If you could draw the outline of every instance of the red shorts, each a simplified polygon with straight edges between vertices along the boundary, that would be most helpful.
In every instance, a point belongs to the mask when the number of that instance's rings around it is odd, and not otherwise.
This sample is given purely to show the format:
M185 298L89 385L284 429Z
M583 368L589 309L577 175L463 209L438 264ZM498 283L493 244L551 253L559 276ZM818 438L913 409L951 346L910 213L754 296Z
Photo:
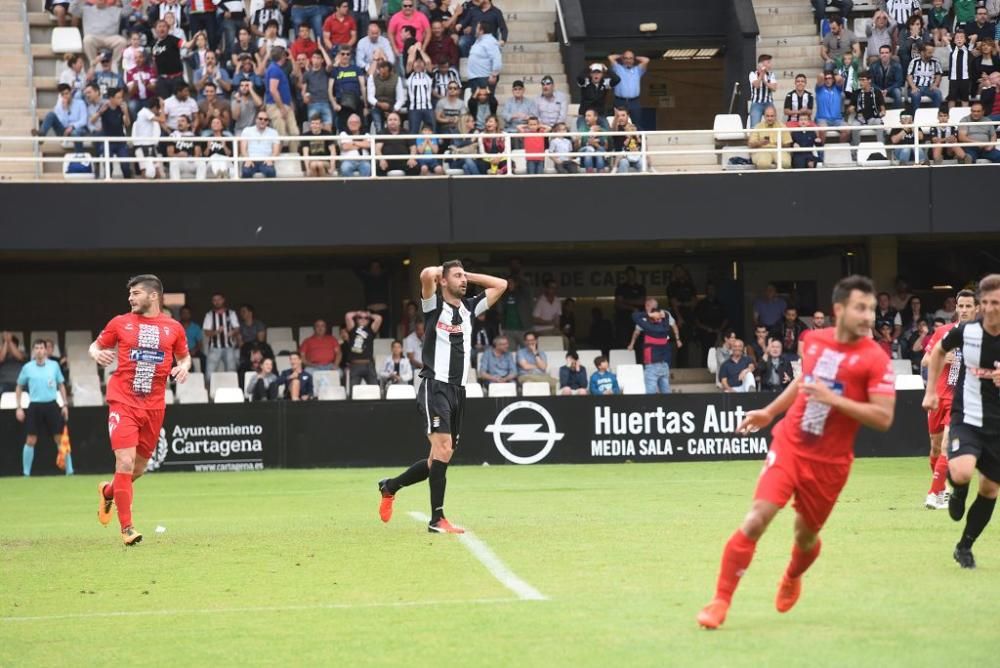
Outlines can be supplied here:
M840 493L847 481L851 467L849 463L831 463L813 460L798 456L792 447L783 446L779 439L774 439L754 494L754 499L767 501L783 508L794 493L793 508L801 515L808 526L816 533L820 530L831 513Z
M929 434L934 435L942 433L950 422L951 402L941 401L937 410L933 411L928 411L928 430Z
M109 405L109 413L108 426L112 450L123 449L133 447L137 447L137 455L146 459L151 458L157 446L166 409L151 410L114 403Z

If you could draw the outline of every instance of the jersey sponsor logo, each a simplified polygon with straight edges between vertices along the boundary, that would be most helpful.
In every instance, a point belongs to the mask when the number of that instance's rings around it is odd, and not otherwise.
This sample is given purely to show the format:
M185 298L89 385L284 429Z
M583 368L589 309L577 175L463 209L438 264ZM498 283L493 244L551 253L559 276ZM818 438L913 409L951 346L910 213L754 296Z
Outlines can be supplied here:
M141 362L146 362L156 364L162 363L165 358L165 354L162 350L130 349L129 356L130 361Z
M463 332L462 325L455 325L449 324L438 320L437 324L437 328L445 331L451 334L459 334Z
M494 422L483 429L487 433L493 433L495 447L505 459L516 464L533 464L543 460L551 451L555 443L563 439L564 434L557 431L551 414L540 404L530 401L517 401L506 406L497 416ZM522 455L512 452L509 446L513 443L532 443L543 443L541 448L532 454ZM523 423L519 421L508 422L508 418L516 411L528 411L541 418L542 423L536 422ZM544 426L548 431L539 431Z

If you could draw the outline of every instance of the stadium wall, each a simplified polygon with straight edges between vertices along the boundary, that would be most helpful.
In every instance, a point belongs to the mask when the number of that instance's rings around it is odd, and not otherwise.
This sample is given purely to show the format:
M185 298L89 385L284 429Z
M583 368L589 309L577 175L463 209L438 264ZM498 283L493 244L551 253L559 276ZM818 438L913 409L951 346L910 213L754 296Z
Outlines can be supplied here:
M764 406L774 395L689 395L675 394L668 397L636 396L559 398L555 397L468 400L455 463L470 465L488 464L670 462L763 459L772 438L768 429L743 437L732 433L744 412ZM162 471L214 471L283 468L403 466L426 451L421 419L412 401L330 402L170 406L150 469ZM857 456L914 456L926 454L926 418L920 406L922 391L897 392L896 420L887 434L861 429L856 447ZM109 473L115 464L107 439L107 409L80 408L72 410L70 426L74 465L77 473ZM19 475L24 430L11 411L0 413L0 475ZM50 438L40 438L34 472L55 475L55 448Z
M0 183L0 229L6 230L3 251L151 249L156 248L272 248L314 246L368 246L467 243L643 241L665 239L777 239L860 235L864 236L997 231L992 216L963 215L988 190L995 166L755 173L610 176L406 179L132 184Z

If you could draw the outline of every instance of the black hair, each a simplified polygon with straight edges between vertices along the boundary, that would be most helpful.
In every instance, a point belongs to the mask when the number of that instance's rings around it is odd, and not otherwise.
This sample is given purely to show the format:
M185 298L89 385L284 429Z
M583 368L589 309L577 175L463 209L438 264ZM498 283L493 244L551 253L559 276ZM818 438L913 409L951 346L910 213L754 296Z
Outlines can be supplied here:
M573 359L575 361L579 361L579 356L577 352L573 350L571 350L566 353L566 357Z
M442 264L442 275L446 277L452 268L460 268L464 269L464 266L461 260L456 259L447 261Z
M161 280L156 276L152 274L140 274L129 279L127 286L129 290L138 285L142 286L146 290L150 292L155 292L161 295L163 294L163 285Z
M976 294L974 291L967 289L963 289L958 292L956 296L956 300L965 297L971 297L974 301L974 303L978 304L978 299Z
M865 294L875 294L875 288L871 279L865 276L854 274L840 280L836 285L832 293L832 303L846 304L854 291L859 291Z
M599 368L601 364L608 361L606 357L602 355L595 357L594 362L595 368Z

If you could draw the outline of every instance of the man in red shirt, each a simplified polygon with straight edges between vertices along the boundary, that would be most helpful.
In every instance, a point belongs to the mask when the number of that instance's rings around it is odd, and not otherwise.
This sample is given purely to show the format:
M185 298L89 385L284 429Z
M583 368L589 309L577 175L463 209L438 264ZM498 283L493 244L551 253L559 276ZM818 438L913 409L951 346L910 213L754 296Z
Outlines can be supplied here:
M943 509L948 507L946 484L948 465L948 456L942 453L942 443L947 441L946 435L950 421L953 392L962 365L961 348L948 353L945 359L947 372L940 375L937 384L937 393L940 399L937 410L928 411L928 426L930 441L930 464L932 472L932 480L930 489L925 500L925 507L929 509ZM970 290L962 290L957 293L956 306L957 322L949 323L937 328L926 344L924 357L921 363L926 368L930 360L930 353L941 339L958 324L972 320L976 317L978 301L974 292Z
M298 29L297 38L293 41L289 48L293 60L301 53L306 55L307 59L311 57L319 48L318 43L311 38L311 29L307 23L302 23Z
M161 311L163 284L156 276L147 274L134 277L128 281L130 312L113 318L90 346L89 354L100 366L107 366L117 359L118 364L108 383L106 400L109 408L108 430L116 462L113 483L99 482L99 502L98 518L103 525L109 524L112 504L116 505L123 543L128 547L142 541L142 534L133 528L131 513L134 480L142 475L157 445L165 411L165 392L168 375L181 384L186 381L191 364L184 327Z
M758 540L776 515L794 494L796 517L791 560L782 578L775 603L778 612L790 611L800 596L802 575L819 555L821 543L818 535L847 480L853 458L854 438L861 425L886 432L892 424L895 404L895 379L890 359L869 336L875 317L875 290L870 278L855 275L842 279L832 291L837 327L809 331L804 336L802 377L796 378L783 393L764 409L749 412L737 430L743 434L767 427L778 414L788 411L773 429L771 447L758 481L751 509L725 546L714 599L697 616L698 624L711 630L723 624L736 587L749 566Z
M357 41L357 28L356 23L350 11L350 4L348 0L338 0L335 12L328 17L323 24L323 43L328 51L335 51L338 46L346 46L353 48Z
M340 366L342 355L339 343L335 337L328 333L327 323L321 319L314 322L314 334L301 342L300 351L304 364L309 371L326 370L337 370Z

